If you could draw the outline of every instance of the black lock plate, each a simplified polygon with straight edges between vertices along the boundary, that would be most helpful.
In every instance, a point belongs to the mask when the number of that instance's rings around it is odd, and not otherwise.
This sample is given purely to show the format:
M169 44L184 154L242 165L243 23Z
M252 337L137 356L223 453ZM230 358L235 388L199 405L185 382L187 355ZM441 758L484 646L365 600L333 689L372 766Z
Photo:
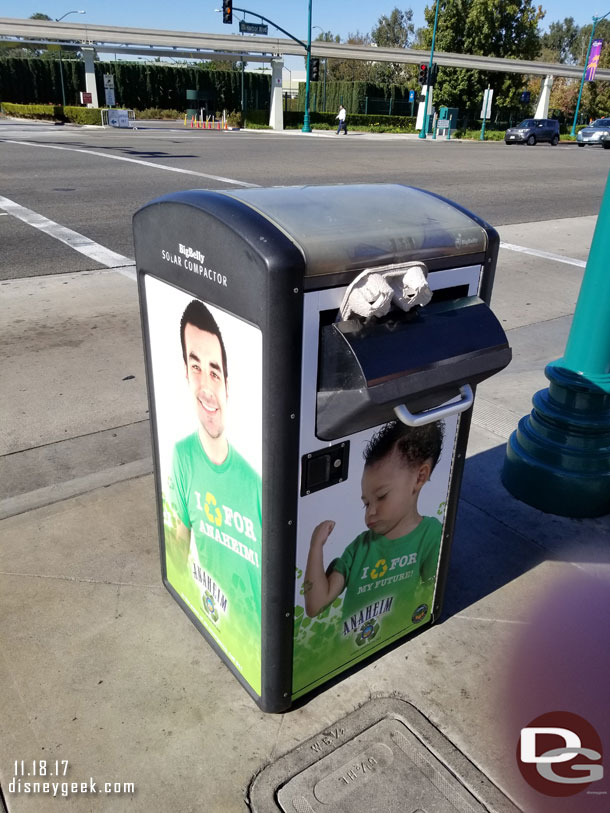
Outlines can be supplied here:
M301 487L301 496L305 496L320 490L347 480L349 457L349 440L302 456Z

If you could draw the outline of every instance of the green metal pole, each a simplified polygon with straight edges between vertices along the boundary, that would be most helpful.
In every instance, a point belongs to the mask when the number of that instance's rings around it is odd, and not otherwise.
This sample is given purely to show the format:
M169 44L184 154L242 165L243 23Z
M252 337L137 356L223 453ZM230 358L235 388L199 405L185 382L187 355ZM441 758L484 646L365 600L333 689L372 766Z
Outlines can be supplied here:
M242 54L241 73L241 103L242 119L245 115L245 107L244 84L244 59Z
M593 40L595 29L598 22L606 18L610 13L608 11L606 14L600 17L592 17L593 24L587 51L587 55L585 60L577 102L571 133L572 138L575 134L575 131L582 93L586 72L588 67L590 52Z
M323 97L323 111L326 112L326 92L327 70L327 60L325 57L324 64L324 74Z
M587 51L587 54L583 68L578 98L571 132L571 136L574 137L577 120L580 104L589 57L595 30L597 23L606 17L610 12L602 17L592 17L593 23Z
M60 79L61 84L62 100L62 107L65 108L66 104L65 93L64 82L62 62L62 53L60 48L59 57Z
M428 82L430 78L432 70L436 33L439 8L439 0L436 0L436 6L434 24L428 71ZM428 83L426 90L424 105L425 105L423 127L419 134L419 138L426 138L426 134L428 125L428 112L429 102L430 86Z
M301 131L307 133L311 132L310 119L310 113L309 109L310 103L310 73L311 51L312 14L312 0L309 0L308 7L308 30L306 76L306 89L305 102L304 123Z
M521 419L518 428L509 438L502 476L505 487L517 498L544 511L570 517L593 517L610 513L610 276L607 271L610 254L610 182L607 182L564 356L548 365L545 372L551 386L534 394L532 414Z
M610 275L607 270L610 257L610 180L606 186L590 250L584 277L582 282L566 347L563 357L553 363L553 366L569 370L582 377L595 386L610 394Z
M484 95L483 111L482 126L480 136L480 140L485 140L485 128L486 120L488 109L488 92L490 88L488 86L486 95Z

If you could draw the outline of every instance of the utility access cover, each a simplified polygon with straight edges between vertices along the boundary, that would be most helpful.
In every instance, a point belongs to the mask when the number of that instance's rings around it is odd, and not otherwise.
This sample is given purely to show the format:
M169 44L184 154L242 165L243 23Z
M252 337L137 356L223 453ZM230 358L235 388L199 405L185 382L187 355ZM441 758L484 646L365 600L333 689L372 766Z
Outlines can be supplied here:
M401 700L383 698L372 701L265 769L252 783L250 800L253 813L270 813L275 810L290 813L371 813L375 811L386 813L517 813L518 809L471 763L411 705Z

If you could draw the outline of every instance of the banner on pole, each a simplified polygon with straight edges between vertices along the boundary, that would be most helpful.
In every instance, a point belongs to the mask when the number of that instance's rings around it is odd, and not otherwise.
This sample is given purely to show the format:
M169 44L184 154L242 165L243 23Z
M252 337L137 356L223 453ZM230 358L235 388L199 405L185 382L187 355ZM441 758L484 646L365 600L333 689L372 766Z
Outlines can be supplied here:
M595 76L598 65L603 44L603 40L597 39L593 41L589 55L588 63L586 68L585 77L586 81L593 81Z

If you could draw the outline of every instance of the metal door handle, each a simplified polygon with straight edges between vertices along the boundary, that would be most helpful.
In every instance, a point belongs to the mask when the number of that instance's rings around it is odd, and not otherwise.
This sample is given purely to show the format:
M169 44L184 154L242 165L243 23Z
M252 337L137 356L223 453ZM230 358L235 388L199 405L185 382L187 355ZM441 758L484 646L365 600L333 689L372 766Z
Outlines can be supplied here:
M471 407L473 403L474 397L472 389L468 383L460 387L461 400L457 402L433 408L414 414L410 412L406 405L402 404L394 407L394 411L398 419L405 424L409 426L415 427L427 424L437 420L441 420L453 415L458 414L465 411Z

